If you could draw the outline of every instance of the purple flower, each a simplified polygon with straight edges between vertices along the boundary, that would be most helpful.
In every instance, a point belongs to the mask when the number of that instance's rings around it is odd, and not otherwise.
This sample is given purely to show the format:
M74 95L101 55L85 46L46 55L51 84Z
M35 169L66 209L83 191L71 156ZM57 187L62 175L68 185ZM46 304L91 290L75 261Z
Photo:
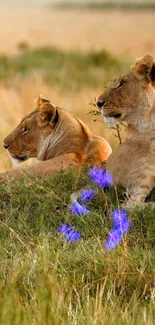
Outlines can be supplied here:
M114 227L115 229L119 228L121 229L123 233L127 232L130 226L130 223L127 216L127 212L124 210L117 209L119 210L114 210L112 214L112 218L114 222Z
M68 224L64 224L60 226L59 226L58 230L60 233L64 233L71 230L71 226Z
M93 191L95 190L90 189L86 189L85 191L84 189L81 195L82 202L83 201L89 201L91 199L95 192Z
M89 214L89 210L84 206L80 205L77 201L74 201L70 208L70 209L72 213L72 214L77 215L85 215Z
M124 234L129 230L130 226L130 222L127 217L127 212L124 210L123 210L117 209L119 210L114 210L112 214L112 218L114 223L114 225L108 236L105 246L106 251L107 251L114 248L122 239Z
M91 179L95 184L96 185L100 187L105 188L111 186L113 183L112 177L110 173L107 170L95 167L94 167L90 169L88 175L89 173L89 175Z
M80 239L81 237L80 232L76 231L73 227L68 224L63 224L65 225L61 225L58 229L59 232L63 234L62 235L64 236L64 238L70 241L74 242Z
M123 235L120 229L115 230L114 228L109 234L105 246L106 251L107 251L111 249L115 248L116 245L122 240L123 236Z

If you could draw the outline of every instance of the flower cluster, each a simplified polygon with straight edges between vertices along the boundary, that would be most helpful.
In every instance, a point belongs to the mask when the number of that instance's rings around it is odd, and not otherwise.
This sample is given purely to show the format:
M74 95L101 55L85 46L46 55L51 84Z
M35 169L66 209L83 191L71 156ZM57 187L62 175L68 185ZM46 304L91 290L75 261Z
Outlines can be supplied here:
M94 195L94 190L90 189L84 189L82 192L81 196L81 200L84 201L89 201Z
M83 205L82 205L76 200L79 198L75 199L74 199L71 206L70 205L70 209L72 213L72 214L77 215L88 215L90 211ZM79 197L81 200L81 201L85 202L90 200L94 194L94 191L91 189L84 189L81 193L80 191Z
M79 203L77 202L79 201L74 201L70 208L70 209L72 213L72 214L77 215L85 215L89 214L90 211L84 206L83 206Z
M104 170L100 168L94 167L89 170L89 175L91 179L94 183L96 185L102 188L106 188L112 185L113 183L112 177L110 173L105 169Z
M75 230L73 227L68 224L64 224L62 225L58 228L58 230L61 234L62 232L63 237L68 240L72 242L74 242L80 239L81 236L79 231Z
M116 245L123 239L123 235L128 231L130 227L130 223L127 217L127 212L124 210L117 209L119 210L114 210L112 214L113 224L114 222L113 227L109 233L105 246L106 251L108 251L111 249L115 248Z
M114 248L122 239L124 234L128 231L130 227L130 223L127 216L127 211L118 209L113 211L112 215L113 223L113 227L109 233L107 240L104 247L106 251ZM85 189L79 192L72 200L72 204L70 207L72 214L80 216L83 215L88 215L90 211L87 207L77 201L79 197L82 202L87 202L92 198L94 194L94 190L90 189ZM112 177L109 172L100 168L94 167L89 170L89 175L94 184L102 188L110 187L113 183ZM79 240L81 237L80 233L71 226L66 224L59 227L59 232L63 234L64 238L68 240L73 242Z

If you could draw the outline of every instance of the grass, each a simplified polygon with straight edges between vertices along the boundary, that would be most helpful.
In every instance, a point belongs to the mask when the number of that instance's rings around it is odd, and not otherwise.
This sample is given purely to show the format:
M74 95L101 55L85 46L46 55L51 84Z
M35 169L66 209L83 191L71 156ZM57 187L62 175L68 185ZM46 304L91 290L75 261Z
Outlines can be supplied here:
M136 209L128 214L132 225L131 229L122 242L113 250L106 254L104 247L106 237L112 225L111 216L112 210L118 207L114 188L105 193L96 187L96 196L88 204L91 211L90 215L83 217L76 217L71 214L68 207L71 193L86 185L93 187L88 178L86 170L78 175L71 171L55 175L51 175L41 180L34 178L18 180L0 188L0 286L1 290L0 303L0 324L40 324L89 325L93 324L100 325L124 325L128 324L137 325L153 325L155 317L155 294L154 279L155 261L154 256L155 240L155 225L154 210L148 207L142 210ZM64 223L69 223L81 232L81 240L75 243L67 242L58 232L58 226ZM120 203L124 200L125 194L123 189L118 189L118 195ZM154 192L150 198L154 199Z
M0 56L0 81L11 79L13 80L17 75L26 76L33 72L39 72L43 75L43 79L50 84L58 85L64 89L75 88L80 88L84 86L89 87L96 87L103 83L103 80L110 78L115 74L119 73L123 70L127 63L115 57L106 51L102 50L97 52L93 51L85 53L74 51L65 51L51 47L47 47L35 49L25 48L26 44L24 43L25 50L19 54L14 56Z
M155 3L152 2L154 1L148 2L134 2L114 1L107 1L109 2L104 1L103 4L101 1L97 2L98 1L92 2L82 2L74 1L76 2L68 1L67 2L63 2L61 3L55 4L55 7L59 9L80 9L99 10L109 10L113 9L126 10L155 10Z

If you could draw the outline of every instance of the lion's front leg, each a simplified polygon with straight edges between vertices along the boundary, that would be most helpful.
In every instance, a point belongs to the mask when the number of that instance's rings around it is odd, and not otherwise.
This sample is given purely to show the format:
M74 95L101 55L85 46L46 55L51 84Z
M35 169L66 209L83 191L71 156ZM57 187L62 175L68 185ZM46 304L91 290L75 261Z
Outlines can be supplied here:
M153 175L147 175L147 172L146 175L144 175L142 179L137 177L137 181L135 186L130 186L128 190L129 198L126 203L126 205L128 208L136 206L144 206L149 203L144 202L149 195L152 190L155 186L155 180Z
M61 155L61 156L51 159L44 161L39 162L33 165L26 168L19 168L3 173L0 174L0 184L4 184L14 179L23 177L28 176L32 176L41 177L48 174L60 172L62 170L66 170L70 168L73 168L77 170L80 166L80 162L74 153L70 153L70 154Z

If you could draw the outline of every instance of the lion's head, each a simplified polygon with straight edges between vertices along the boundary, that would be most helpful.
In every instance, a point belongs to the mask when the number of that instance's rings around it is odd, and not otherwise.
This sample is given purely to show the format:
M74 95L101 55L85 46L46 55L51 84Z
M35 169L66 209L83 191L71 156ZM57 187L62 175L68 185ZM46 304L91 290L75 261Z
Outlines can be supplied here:
M56 107L50 101L45 99L40 96L37 102L37 108L31 113L23 118L18 126L5 138L4 143L4 148L7 149L14 163L20 163L28 159L33 157L37 157L37 155L41 148L44 141L54 128L57 122L58 118L58 111Z
M104 93L99 96L97 103L98 106L101 110L101 112L105 119L106 123L110 126L113 124L124 121L133 126L137 131L142 132L152 127L152 113L155 106L155 64L152 57L150 55L146 55L141 59L126 73L120 76L115 80L105 89Z

